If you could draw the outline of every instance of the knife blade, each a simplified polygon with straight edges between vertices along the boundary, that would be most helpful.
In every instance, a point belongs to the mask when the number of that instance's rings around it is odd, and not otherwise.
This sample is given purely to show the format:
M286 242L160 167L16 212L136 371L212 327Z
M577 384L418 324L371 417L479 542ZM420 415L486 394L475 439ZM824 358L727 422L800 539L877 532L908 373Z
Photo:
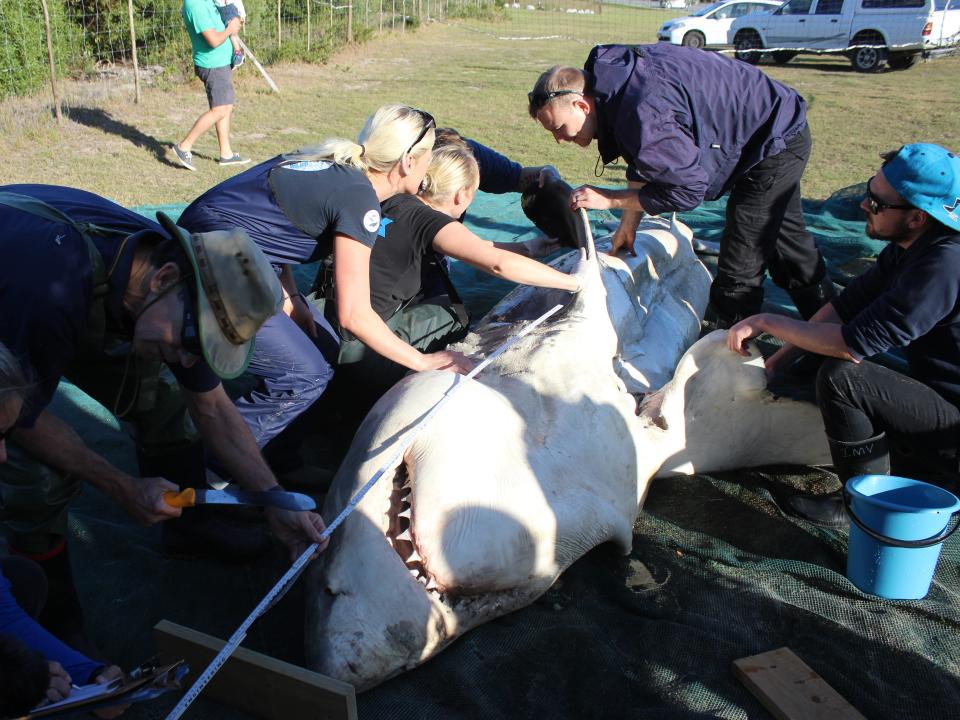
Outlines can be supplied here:
M170 492L164 493L164 499L170 506L183 508L206 504L271 506L294 511L307 511L316 509L316 502L306 494L283 491L245 491L230 485L220 490L187 488L178 493Z

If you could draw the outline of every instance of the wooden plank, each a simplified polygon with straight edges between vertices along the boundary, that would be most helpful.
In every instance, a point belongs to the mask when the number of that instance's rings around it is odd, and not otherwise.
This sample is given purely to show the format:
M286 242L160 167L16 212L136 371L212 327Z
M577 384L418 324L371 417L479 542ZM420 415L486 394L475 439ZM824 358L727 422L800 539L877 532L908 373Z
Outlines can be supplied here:
M202 692L201 698L216 701L265 720L356 720L357 712L354 686L244 648L239 647ZM154 638L163 663L184 658L192 670L184 682L188 688L224 646L224 641L162 619L154 628Z
M864 716L854 708L821 677L788 648L784 647L771 651L733 661L733 671L737 677L777 720L865 720Z

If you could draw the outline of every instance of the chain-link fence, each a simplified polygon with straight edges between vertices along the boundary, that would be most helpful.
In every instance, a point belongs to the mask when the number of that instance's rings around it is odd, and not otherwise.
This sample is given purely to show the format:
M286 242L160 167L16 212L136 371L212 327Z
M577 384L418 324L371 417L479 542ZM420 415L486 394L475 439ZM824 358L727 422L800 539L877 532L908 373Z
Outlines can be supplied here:
M589 45L605 42L640 43L663 41L690 46L723 49L748 62L788 62L799 53L833 53L847 57L858 70L905 69L922 56L955 51L960 40L960 0L787 0L730 0L698 5L686 0L246 0L247 19L241 36L265 65L280 60L323 61L339 46L385 32L405 32L428 20L463 19L480 31L520 39L561 37L578 39ZM34 92L52 78L79 77L103 71L105 66L144 66L184 67L190 47L181 16L182 0L0 0L0 97Z
M102 71L105 66L132 64L135 58L140 65L181 65L189 55L189 42L181 15L182 0L0 0L0 97L34 92L50 80L52 66L54 78L80 77ZM379 32L404 32L429 19L468 16L481 17L492 12L493 0L246 0L247 17L241 37L265 65L280 60L323 61L343 43L360 42Z

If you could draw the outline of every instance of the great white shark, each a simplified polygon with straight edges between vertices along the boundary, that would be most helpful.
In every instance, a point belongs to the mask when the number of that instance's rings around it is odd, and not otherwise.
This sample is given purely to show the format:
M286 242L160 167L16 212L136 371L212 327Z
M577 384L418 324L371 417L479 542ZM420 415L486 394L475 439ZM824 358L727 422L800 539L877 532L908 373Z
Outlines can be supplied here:
M406 376L379 401L362 424L325 500L323 515L332 518L385 463L387 471L333 536L329 548L310 568L307 581L306 657L311 668L364 689L425 661L473 627L533 602L576 560L595 546L612 541L625 553L630 551L633 525L653 477L780 463L822 464L830 461L816 406L769 394L760 355L744 358L727 350L722 331L697 341L711 277L694 253L691 230L673 219L647 218L636 233L636 257L597 254L584 215L580 236L590 279L576 296L521 286L510 294L483 319L459 349L481 359L557 301L566 303L563 310L511 347L474 380L464 382L415 437L397 462L386 464L406 435L458 381L447 371ZM556 266L568 271L577 259L573 252Z

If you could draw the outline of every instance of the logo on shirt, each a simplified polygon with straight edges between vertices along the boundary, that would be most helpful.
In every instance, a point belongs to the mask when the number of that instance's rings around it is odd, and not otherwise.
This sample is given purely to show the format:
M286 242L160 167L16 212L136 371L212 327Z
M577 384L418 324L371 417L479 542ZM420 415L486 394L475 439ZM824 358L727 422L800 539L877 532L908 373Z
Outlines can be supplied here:
M393 222L391 219L384 217L380 220L378 235L380 237L386 237L386 227Z
M955 222L958 220L958 215L956 211L960 205L960 198L957 198L952 206L948 205L944 205L944 209L947 213L950 218Z
M363 221L363 225L366 230L370 232L377 232L380 226L380 213L375 210L369 210L364 216Z

